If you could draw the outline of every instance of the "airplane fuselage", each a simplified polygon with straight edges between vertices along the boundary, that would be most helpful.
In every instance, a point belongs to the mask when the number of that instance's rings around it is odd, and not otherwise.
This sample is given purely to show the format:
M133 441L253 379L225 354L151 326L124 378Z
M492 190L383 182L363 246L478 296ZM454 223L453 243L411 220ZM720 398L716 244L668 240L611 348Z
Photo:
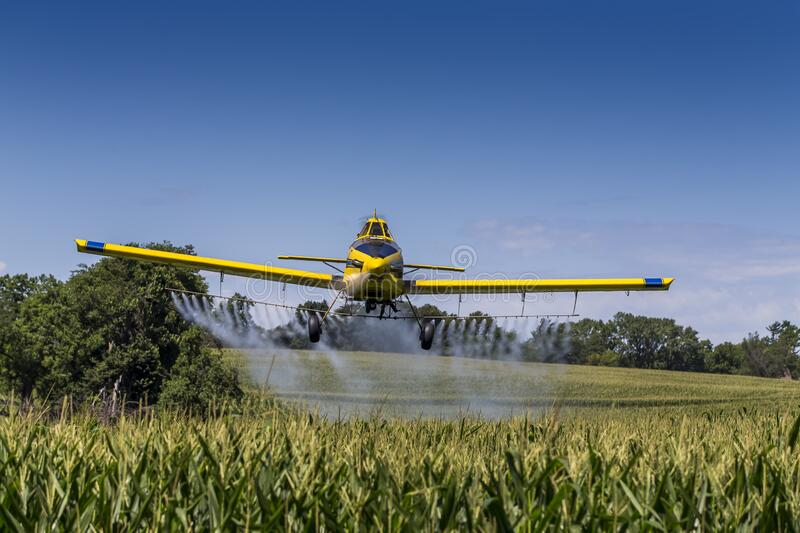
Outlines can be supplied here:
M354 300L362 300L373 301L377 303L388 303L404 294L402 250L395 241L383 237L363 236L354 241L349 248L343 278L348 296Z

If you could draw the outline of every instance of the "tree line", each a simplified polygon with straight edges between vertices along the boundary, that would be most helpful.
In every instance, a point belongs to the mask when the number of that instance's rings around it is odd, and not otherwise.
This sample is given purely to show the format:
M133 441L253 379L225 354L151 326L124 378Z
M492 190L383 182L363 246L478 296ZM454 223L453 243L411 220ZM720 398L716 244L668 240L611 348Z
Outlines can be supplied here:
M582 319L570 327L571 345L567 358L568 363L619 366L641 368L751 375L765 377L798 377L798 359L800 347L800 329L789 321L775 322L767 327L768 335L762 336L757 333L751 333L739 343L725 342L715 345L708 340L700 339L696 330L678 324L672 319L637 316L627 313L618 313L609 321Z
M767 335L752 333L738 343L726 342L715 345L707 339L701 339L695 329L680 325L673 319L641 316L620 312L608 321L585 318L573 323L542 320L521 338L517 332L504 330L489 315L476 310L465 320L466 325L455 329L455 314L437 321L437 335L444 337L440 350L445 355L464 355L463 351L456 350L456 344L479 343L479 349L466 352L469 356L485 358L510 358L532 362L558 362L572 364L622 367L792 378L800 378L800 328L789 321L775 322L767 326ZM335 349L373 351L381 349L379 339L361 334L359 328L336 328L324 338L327 344ZM273 340L295 348L312 348L303 333L291 333L287 328L279 327L266 333ZM419 316L449 316L446 312L429 303L414 309ZM336 309L340 313L363 313L363 306L351 303ZM301 306L325 311L327 303L308 301ZM304 314L298 311L296 320L305 325ZM411 314L404 302L399 309L400 313Z

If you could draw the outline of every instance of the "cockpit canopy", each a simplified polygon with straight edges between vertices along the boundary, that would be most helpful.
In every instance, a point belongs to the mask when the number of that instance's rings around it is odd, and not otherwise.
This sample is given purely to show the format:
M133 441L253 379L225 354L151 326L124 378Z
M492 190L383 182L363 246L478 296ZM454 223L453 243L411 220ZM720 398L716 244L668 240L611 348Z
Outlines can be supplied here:
M382 238L380 239L394 240L384 219L370 218L358 234L356 238Z

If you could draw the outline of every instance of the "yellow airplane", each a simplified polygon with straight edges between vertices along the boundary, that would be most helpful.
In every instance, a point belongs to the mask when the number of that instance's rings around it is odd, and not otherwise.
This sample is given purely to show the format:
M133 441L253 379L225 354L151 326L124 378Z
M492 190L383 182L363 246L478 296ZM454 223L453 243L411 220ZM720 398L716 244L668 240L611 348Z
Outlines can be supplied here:
M407 295L482 294L517 293L524 294L542 292L574 292L577 297L577 292L606 291L668 290L674 278L536 279L451 279L411 280L403 278L407 269L425 269L456 272L464 272L462 267L404 263L401 249L397 244L385 220L375 213L365 224L350 247L346 259L339 258L285 255L278 259L322 262L340 271L342 275L336 275L182 254L102 242L83 240L75 240L78 252L180 266L195 269L293 284L337 290L336 296L321 319L315 312L308 310L309 339L313 342L319 342L323 324L340 296L364 302L367 315L381 305L379 318L383 318L387 306L396 313L396 300L405 296L420 327L420 341L423 349L430 350L435 330L435 322L417 317ZM340 269L334 264L344 264L344 270Z

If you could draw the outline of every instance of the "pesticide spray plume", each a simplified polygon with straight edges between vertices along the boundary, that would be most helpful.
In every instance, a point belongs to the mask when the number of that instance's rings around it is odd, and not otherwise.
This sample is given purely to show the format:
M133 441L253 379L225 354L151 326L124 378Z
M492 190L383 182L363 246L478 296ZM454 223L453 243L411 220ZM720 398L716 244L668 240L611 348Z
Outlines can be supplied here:
M172 292L173 303L183 318L206 329L227 348L237 349L245 358L249 375L257 386L267 385L277 396L301 400L331 416L343 414L371 414L377 407L382 415L419 416L456 416L466 413L487 417L504 417L552 404L554 392L553 375L564 370L562 365L530 365L525 361L561 362L569 349L568 324L543 319L472 317L466 320L437 319L433 347L428 353L420 348L418 324L412 320L371 320L330 315L324 325L320 342L310 346L310 351L291 348L308 346L304 313L285 308L211 296Z

